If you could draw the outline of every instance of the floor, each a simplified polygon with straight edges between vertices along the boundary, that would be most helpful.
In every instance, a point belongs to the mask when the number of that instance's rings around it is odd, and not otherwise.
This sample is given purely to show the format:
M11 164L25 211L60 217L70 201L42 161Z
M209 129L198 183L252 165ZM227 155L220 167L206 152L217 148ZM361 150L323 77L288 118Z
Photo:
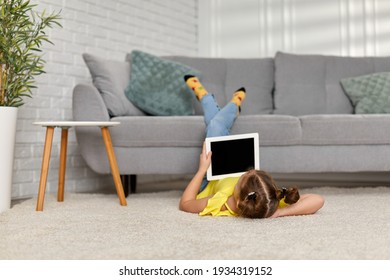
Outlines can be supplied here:
M141 182L137 184L137 193L145 193L156 192L172 190L184 190L184 189L189 181L189 179L173 179L175 180L163 181L145 182ZM11 207L20 203L31 198L25 198L21 199L13 199L11 202ZM104 193L108 194L115 193L115 188L108 188L105 190L101 190L97 192L99 193ZM66 193L66 188L65 191Z

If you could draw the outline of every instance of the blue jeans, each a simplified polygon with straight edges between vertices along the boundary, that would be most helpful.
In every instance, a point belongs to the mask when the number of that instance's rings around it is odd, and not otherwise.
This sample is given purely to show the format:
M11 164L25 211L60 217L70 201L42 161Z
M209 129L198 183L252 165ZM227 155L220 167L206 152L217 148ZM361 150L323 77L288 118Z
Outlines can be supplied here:
M204 114L204 119L206 126L206 137L226 136L230 134L231 127L232 127L237 117L238 111L238 106L231 102L221 109L216 102L213 94L209 93L202 97L201 101L200 101L203 108ZM202 181L199 193L204 190L208 183L207 176L205 176Z

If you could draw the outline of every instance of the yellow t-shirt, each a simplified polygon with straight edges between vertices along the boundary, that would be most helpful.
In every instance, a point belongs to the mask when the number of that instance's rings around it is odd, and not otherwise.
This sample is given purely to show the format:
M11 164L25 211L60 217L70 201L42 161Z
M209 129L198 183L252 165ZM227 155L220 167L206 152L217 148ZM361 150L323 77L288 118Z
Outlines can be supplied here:
M204 210L198 214L202 216L208 215L217 216L238 216L235 212L231 210L227 203L227 199L233 194L235 186L240 178L238 177L231 177L218 180L210 181L206 187L202 192L198 194L196 198L199 199L210 196L212 196L208 201L207 205ZM284 202L284 199L279 202L279 209L289 205ZM220 210L224 204L227 210Z

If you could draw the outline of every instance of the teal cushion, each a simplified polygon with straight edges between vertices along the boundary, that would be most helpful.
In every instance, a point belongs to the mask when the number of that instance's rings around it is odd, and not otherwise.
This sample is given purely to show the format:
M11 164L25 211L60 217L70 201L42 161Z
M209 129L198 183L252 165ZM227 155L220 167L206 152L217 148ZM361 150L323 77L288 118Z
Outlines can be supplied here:
M372 113L390 113L390 72L383 72L381 73L373 73L373 74L356 77L342 79L341 83L346 93L352 102L352 103L355 108L355 113L359 114Z
M135 50L131 54L131 67L130 82L125 91L127 98L136 106L148 114L162 116L185 115L189 115L193 114L193 109L192 102L194 95L185 83L183 77L188 74L200 77L201 73L197 70L191 68L185 65L165 59L143 52Z

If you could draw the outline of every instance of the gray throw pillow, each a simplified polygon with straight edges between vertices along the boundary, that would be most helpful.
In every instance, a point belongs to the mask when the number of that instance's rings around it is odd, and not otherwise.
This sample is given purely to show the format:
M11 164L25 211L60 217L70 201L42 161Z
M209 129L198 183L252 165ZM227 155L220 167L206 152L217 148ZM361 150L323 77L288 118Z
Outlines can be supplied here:
M110 117L132 115L144 115L144 113L134 106L125 96L124 91L128 84L130 79L130 64L126 61L117 61L104 59L90 54L84 53L83 58L91 74L93 83L100 93L106 105Z
M341 83L347 95L350 99L352 103L355 108L355 113L359 114L374 113L380 114L381 113L390 113L390 72L384 72L382 73L373 73L373 74L356 77L342 79Z
M194 95L190 89L186 85L183 78L186 75L192 75L200 77L201 73L197 70L183 64L158 57L135 49L131 54L131 67L130 82L125 91L127 98L140 109L148 114L161 116L184 115L189 115L193 114L192 102Z

